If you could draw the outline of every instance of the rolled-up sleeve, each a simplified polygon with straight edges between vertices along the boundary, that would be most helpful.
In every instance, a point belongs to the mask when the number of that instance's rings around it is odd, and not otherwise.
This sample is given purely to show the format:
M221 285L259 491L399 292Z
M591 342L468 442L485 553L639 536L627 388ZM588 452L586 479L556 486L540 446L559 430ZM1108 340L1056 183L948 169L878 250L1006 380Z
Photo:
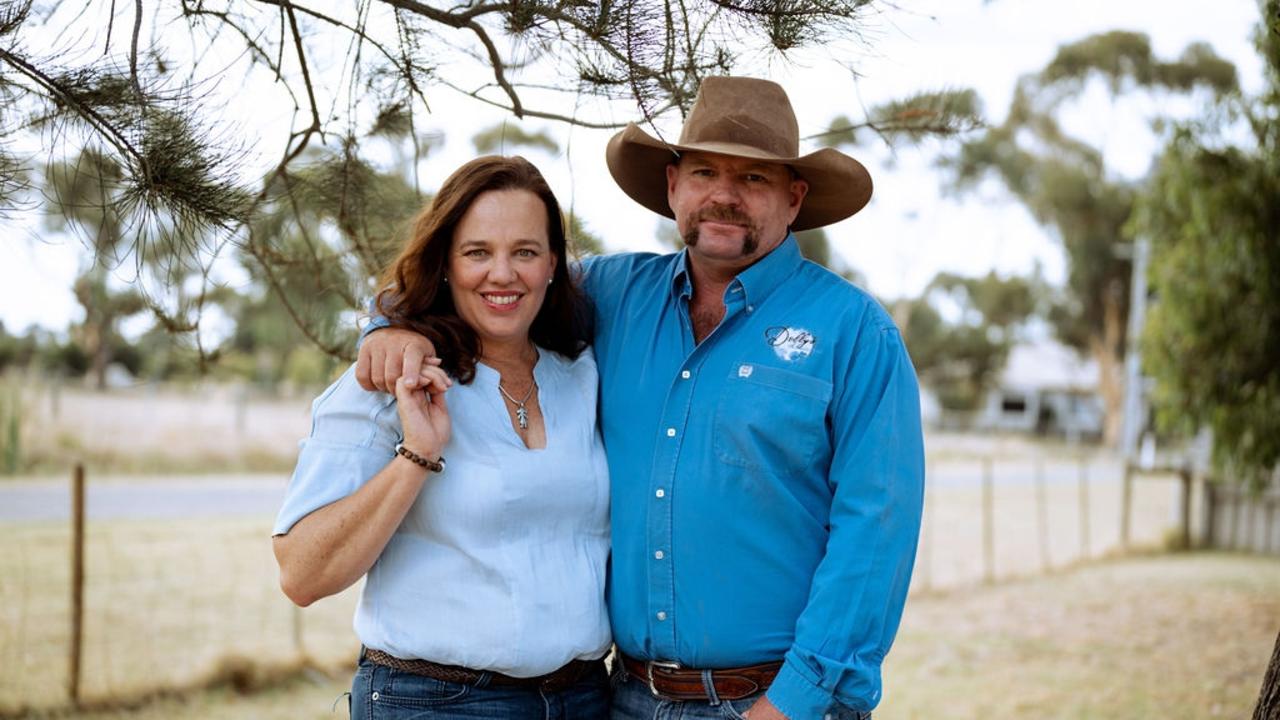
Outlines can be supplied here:
M826 552L815 573L805 608L798 619L794 643L787 653L783 667L767 694L771 701L792 720L849 717L842 709L870 712L881 698L881 665L897 631L907 595L916 552L923 503L924 457L917 379L896 327L887 326L867 329L849 368L847 383L837 391L829 416L833 447L829 482L833 493Z
M301 443L299 457L273 528L273 535L285 534L302 518L318 509L350 495L381 470L393 457L395 444L401 436L394 396L384 393L366 392L356 383L352 367L313 402L311 432Z

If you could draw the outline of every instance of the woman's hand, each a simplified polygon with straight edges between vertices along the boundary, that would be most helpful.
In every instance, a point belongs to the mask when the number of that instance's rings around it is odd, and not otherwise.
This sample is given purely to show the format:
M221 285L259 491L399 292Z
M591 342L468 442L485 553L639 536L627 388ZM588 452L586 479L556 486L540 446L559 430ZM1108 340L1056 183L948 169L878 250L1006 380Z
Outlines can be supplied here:
M397 379L395 385L395 394L404 437L403 442L404 446L415 453L432 460L438 459L450 436L451 424L445 399L445 392L452 382L444 371L434 365L427 365L422 368L418 381L418 388L409 389L403 376Z

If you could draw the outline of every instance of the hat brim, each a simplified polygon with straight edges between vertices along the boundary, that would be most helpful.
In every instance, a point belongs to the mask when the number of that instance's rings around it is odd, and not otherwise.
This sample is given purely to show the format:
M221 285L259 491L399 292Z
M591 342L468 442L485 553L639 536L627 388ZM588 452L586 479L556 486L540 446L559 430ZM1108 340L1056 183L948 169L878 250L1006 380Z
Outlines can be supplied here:
M677 160L679 153L693 151L714 153L788 165L809 183L809 189L791 229L797 231L826 226L851 216L868 204L873 188L870 174L859 161L831 148L823 148L812 153L794 158L780 157L750 146L731 143L712 142L683 145L666 143L647 134L632 122L609 141L606 151L606 161L612 176L623 191L641 205L663 216L674 217L667 198L665 167Z

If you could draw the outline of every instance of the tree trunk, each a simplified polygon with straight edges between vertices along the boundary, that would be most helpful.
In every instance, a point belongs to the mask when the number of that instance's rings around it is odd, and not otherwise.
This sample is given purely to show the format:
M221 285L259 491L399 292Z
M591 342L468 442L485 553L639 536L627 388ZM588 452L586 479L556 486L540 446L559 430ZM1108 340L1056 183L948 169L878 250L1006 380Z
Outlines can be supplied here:
M89 355L90 365L87 378L91 378L97 391L103 391L106 387L106 371L112 356L110 345L107 341L107 334L104 323L95 322L92 310L87 308L88 312L83 328L83 340L84 348Z
M1251 720L1280 720L1280 634L1278 637L1269 664L1264 677L1256 706Z
M1124 321L1119 293L1109 293L1103 307L1103 326L1100 334L1094 333L1090 339L1090 352L1098 366L1098 389L1104 404L1103 442L1109 447L1117 447L1123 425L1124 399L1123 357Z

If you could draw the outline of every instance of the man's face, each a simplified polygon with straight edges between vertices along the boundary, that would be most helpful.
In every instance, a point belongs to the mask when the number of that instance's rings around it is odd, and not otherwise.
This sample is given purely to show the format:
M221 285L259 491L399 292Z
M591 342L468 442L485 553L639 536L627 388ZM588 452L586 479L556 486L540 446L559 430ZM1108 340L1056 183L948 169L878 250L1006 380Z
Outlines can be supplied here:
M689 248L691 260L738 271L748 266L778 246L784 239L801 206L809 185L783 165L703 152L689 152L682 155L679 163L667 166L668 199L682 237Z

